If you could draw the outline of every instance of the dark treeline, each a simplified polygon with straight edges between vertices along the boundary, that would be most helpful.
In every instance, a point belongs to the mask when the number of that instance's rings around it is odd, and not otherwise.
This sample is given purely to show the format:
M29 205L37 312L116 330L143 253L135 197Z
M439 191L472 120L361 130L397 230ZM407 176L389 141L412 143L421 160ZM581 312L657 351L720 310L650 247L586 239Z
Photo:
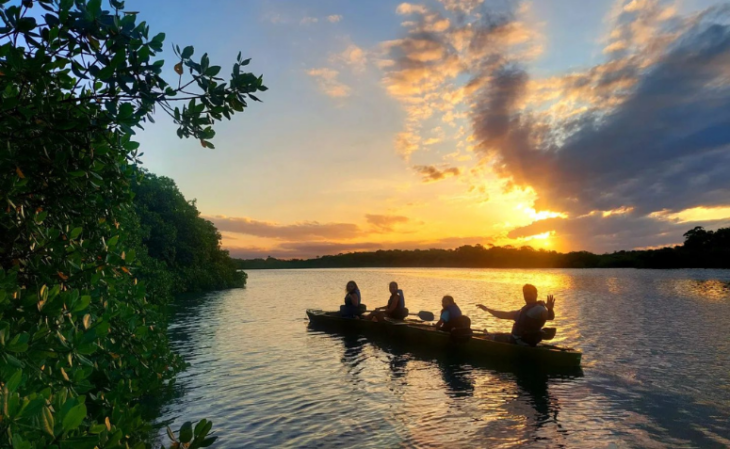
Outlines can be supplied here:
M202 219L194 201L187 201L172 179L145 172L138 183L134 184L134 211L139 224L140 240L149 257L143 264L143 271L140 277L146 278L150 287L165 290L170 294L227 289L245 286L246 278L245 273L238 271L235 263L227 251L220 248L221 235L210 221Z
M685 242L679 246L648 250L621 251L599 255L585 251L565 253L543 250L536 250L528 246L517 248L509 246L500 247L464 246L454 249L402 250L381 250L373 252L359 252L319 257L315 259L282 260L270 257L266 259L236 260L239 268L246 269L371 267L447 267L470 268L730 268L730 228L709 231L698 226L684 234Z

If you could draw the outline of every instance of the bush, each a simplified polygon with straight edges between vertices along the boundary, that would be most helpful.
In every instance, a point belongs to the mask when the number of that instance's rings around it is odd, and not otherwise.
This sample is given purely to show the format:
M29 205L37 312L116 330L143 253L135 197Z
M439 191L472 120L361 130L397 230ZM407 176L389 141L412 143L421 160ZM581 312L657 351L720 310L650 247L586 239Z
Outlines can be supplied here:
M168 113L178 126L178 136L199 139L203 147L212 148L213 123L242 110L254 92L265 90L260 77L240 71L249 61L236 58L229 83L217 77L220 67L210 65L207 54L193 61L194 48L176 49L176 73L190 77L174 89L160 76L163 62L153 58L163 47L164 33L150 37L146 23L136 23L135 13L124 13L121 1L110 0L111 11L104 10L100 0L25 0L13 7L0 0L0 194L3 208L0 214L0 398L0 446L18 448L65 447L82 448L143 447L150 426L141 417L139 402L143 396L157 393L173 380L183 361L169 350L162 313L167 295L150 295L139 275L165 267L150 261L140 246L143 233L133 212L131 187L138 177L138 144L131 139L135 128L151 119L153 108ZM178 440L197 448L212 444L208 421L181 428ZM166 280L155 287L164 293ZM172 106L183 99L185 106Z
M161 263L171 281L172 294L206 291L245 287L246 274L238 270L228 252L220 248L221 235L210 221L203 219L196 207L195 201L188 202L181 193L172 179L145 173L143 179L134 186L134 208L142 229L141 242L153 260ZM146 279L156 280L160 274L158 270L154 270Z

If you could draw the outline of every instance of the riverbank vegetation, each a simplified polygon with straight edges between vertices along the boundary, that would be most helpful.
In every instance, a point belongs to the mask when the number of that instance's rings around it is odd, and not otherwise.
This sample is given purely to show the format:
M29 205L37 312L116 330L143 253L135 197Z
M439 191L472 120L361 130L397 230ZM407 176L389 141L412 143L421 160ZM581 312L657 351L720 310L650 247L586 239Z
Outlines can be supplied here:
M249 61L237 55L228 82L218 77L221 67L212 65L206 54L194 58L194 47L174 48L174 82L169 83L162 77L164 61L155 58L163 48L164 34L151 35L147 25L136 21L136 13L123 11L123 2L94 0L26 0L11 3L0 1L0 277L0 447L27 448L63 447L84 448L145 447L151 426L141 415L142 398L158 395L170 385L185 363L169 348L163 312L174 292L241 286L246 279L237 275L218 246L218 234L177 191L172 182L140 171L139 146L133 139L136 129L153 124L152 113L167 114L176 125L179 138L194 138L205 148L213 148L214 123L243 111L256 92L266 90L261 77L243 71ZM194 426L186 422L174 437L174 447L206 447L212 444L211 423L203 419ZM173 235L161 235L158 227Z
M685 241L682 245L650 250L621 251L599 255L584 251L563 253L541 249L536 250L528 246L517 248L509 246L464 246L454 249L402 250L384 250L372 252L359 252L319 257L314 259L301 259L283 260L269 257L265 259L236 260L238 267L244 269L319 268L382 267L447 267L470 268L730 268L730 227L709 231L697 226L684 234Z
M134 214L139 222L132 225L141 232L141 243L151 260L149 264L143 265L147 271L141 274L147 281L174 294L216 290L245 287L246 274L239 270L227 251L221 248L221 235L211 222L202 218L194 202L186 200L172 179L144 172L142 179L133 185L134 199Z

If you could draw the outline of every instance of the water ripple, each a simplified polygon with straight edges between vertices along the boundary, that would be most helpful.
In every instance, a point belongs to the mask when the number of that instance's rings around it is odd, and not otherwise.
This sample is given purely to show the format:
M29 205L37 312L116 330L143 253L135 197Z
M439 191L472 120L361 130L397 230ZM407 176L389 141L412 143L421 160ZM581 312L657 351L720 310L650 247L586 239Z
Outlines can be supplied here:
M182 299L174 307L170 334L175 348L192 366L178 378L178 396L163 408L159 421L177 427L185 420L211 418L221 447L496 447L729 447L730 439L730 272L714 270L527 270L371 269L349 270L251 271L248 288ZM330 334L307 328L305 308L335 309L339 304L343 286L352 278L359 283L365 303L375 307L386 303L388 282L396 279L405 291L409 309L437 311L441 295L450 294L471 318L474 328L508 332L510 325L477 310L477 302L508 311L521 307L520 285L529 281L538 287L541 297L551 293L557 295L556 343L584 351L584 376L568 377L506 371L415 351L410 348L351 335Z

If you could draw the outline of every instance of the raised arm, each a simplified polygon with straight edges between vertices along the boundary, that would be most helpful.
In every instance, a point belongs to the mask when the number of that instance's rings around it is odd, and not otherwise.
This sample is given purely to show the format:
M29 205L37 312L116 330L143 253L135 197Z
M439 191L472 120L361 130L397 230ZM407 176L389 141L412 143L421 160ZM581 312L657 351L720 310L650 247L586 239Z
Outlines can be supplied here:
M554 320L555 316L554 307L555 303L555 299L553 295L548 295L547 300L546 309L547 307L548 313L547 320Z
M494 310L478 303L477 307L489 313L497 318L502 319L513 320L517 319L518 311L513 311L507 312Z

